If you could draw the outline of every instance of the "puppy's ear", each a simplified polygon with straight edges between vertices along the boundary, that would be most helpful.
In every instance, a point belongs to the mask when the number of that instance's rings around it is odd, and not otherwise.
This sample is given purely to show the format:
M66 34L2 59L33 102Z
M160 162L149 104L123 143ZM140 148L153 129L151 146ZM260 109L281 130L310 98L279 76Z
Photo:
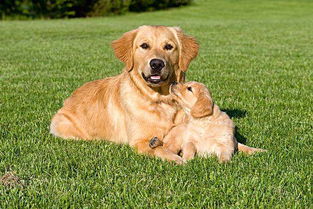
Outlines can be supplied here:
M213 102L211 97L209 93L203 92L202 91L199 95L197 100L194 106L192 107L191 112L191 116L195 118L200 118L214 114L213 113Z
M132 70L134 64L133 57L133 42L136 36L137 32L137 30L133 30L123 34L121 38L112 42L112 47L114 51L116 57L122 61L123 63L124 61L127 70L130 71Z
M191 61L198 55L199 47L199 46L195 39L192 37L184 34L182 30L178 27L174 27L172 28L176 31L177 37L180 43L179 68L181 71L186 72Z

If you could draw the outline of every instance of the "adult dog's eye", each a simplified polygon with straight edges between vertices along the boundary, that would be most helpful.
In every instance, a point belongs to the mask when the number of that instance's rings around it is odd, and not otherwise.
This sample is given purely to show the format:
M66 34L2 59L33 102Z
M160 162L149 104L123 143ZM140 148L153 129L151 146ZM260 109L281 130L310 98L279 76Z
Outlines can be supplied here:
M164 47L165 50L169 50L173 49L173 46L170 44L166 44Z
M187 90L191 92L192 92L192 87L187 87Z
M144 43L139 46L144 49L148 49L149 47L150 46L146 43Z

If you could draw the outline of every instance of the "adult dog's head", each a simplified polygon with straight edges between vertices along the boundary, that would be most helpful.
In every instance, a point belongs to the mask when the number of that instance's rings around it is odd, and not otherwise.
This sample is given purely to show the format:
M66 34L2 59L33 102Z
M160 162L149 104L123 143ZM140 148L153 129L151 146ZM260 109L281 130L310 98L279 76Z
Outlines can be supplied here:
M170 83L174 81L184 81L184 72L186 72L189 64L193 58L197 56L199 47L194 38L186 35L177 27L153 26L142 26L134 30L127 32L119 39L112 42L112 46L117 57L126 65L125 70L132 74L136 79L140 80L150 87L158 87L169 86Z

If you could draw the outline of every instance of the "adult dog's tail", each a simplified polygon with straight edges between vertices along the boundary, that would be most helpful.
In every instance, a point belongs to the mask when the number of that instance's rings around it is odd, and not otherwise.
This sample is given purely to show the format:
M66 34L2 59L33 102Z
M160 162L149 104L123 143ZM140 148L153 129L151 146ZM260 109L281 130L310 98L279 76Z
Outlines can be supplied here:
M238 151L243 152L250 155L255 153L258 152L266 152L267 150L256 148L250 147L245 145L238 142Z

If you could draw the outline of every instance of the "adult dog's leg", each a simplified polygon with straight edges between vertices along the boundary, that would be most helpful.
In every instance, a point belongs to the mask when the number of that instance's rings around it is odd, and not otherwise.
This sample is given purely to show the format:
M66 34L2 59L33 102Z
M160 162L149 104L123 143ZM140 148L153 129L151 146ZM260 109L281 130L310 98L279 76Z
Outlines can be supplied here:
M172 161L176 162L177 164L181 164L183 163L183 159L179 156L165 147L164 146L160 146L153 148L152 149L149 145L150 140L144 139L145 140L141 140L134 145L135 148L137 149L138 153L146 154L159 157L160 158L163 160Z
M50 133L51 133L56 136L59 137L66 139L88 139L88 135L84 131L80 129L78 125L69 114L57 113L53 118L51 122L50 129Z

